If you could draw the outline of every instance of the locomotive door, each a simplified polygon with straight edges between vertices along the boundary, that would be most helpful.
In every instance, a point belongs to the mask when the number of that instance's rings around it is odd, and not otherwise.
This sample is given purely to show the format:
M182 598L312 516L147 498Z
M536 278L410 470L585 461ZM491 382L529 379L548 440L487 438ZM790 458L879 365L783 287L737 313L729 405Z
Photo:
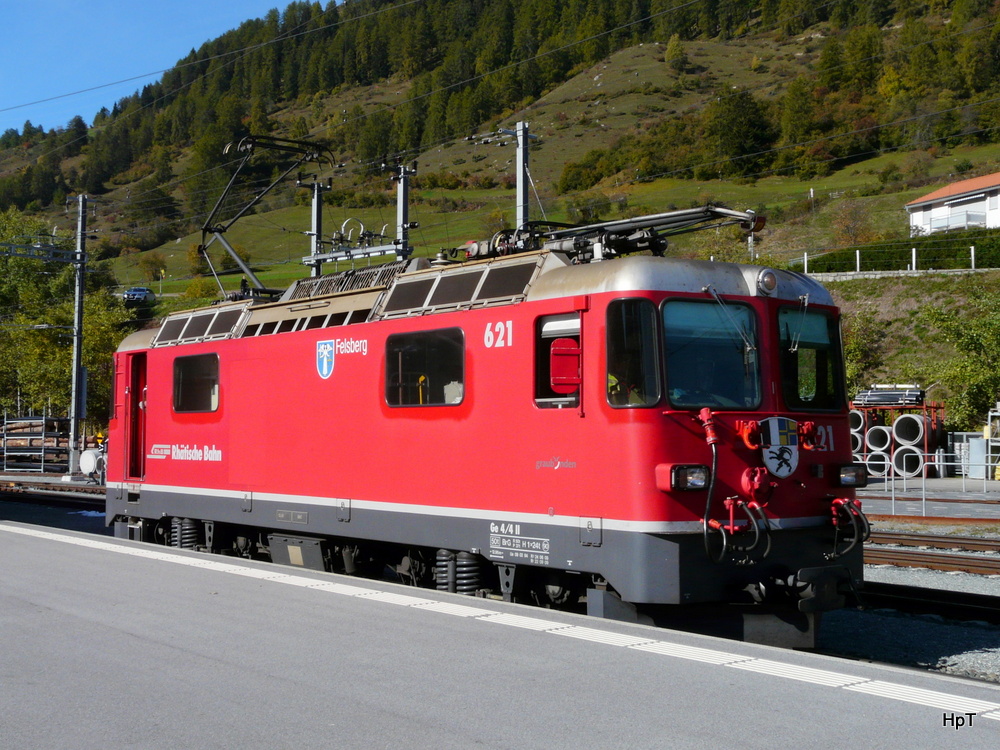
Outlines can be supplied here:
M146 452L145 447L147 370L145 353L126 354L125 374L126 382L124 409L125 425L124 443L125 447L125 481L140 481L144 478Z

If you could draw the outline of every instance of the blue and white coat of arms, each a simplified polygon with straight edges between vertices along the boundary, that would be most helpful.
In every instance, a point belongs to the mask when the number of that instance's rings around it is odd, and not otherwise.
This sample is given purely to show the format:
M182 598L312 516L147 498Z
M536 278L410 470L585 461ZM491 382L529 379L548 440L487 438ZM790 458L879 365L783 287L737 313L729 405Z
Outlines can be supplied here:
M317 371L321 378L328 379L331 375L334 369L335 352L334 351L334 342L330 340L316 342L316 365Z

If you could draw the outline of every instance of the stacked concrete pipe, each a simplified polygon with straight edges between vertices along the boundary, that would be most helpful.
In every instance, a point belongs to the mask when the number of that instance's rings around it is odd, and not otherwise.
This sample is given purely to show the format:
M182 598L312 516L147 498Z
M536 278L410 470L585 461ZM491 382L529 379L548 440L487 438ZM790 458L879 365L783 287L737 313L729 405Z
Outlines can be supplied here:
M892 455L892 465L896 474L905 478L915 477L923 473L926 465L926 457L934 452L936 437L929 417L922 414L902 414L895 421L892 428L892 435L897 446Z
M868 450L866 462L870 476L882 477L887 475L892 465L891 456L893 441L892 431L889 427L882 425L875 425L869 428L865 434L865 443Z
M863 462L862 455L865 449L864 438L865 429L868 421L867 415L863 412L856 409L852 409L849 414L849 420L851 447L854 462Z

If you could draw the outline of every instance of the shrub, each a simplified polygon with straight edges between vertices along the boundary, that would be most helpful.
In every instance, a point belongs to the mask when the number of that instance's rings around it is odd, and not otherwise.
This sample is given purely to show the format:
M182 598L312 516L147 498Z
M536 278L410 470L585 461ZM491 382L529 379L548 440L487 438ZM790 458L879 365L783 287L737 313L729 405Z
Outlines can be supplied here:
M182 296L187 299L205 299L217 297L219 291L214 279L200 276L194 278L188 286Z

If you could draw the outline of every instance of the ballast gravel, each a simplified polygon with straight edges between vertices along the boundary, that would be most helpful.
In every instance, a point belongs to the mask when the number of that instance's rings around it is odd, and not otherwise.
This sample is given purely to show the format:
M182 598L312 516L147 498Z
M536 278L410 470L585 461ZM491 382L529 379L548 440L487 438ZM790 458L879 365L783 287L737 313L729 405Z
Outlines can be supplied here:
M887 609L867 610L845 609L824 614L819 633L818 646L820 650L848 657L913 667L981 680L1000 683L1000 627L983 622L958 622L934 615L914 615ZM865 566L865 580L1000 596L1000 576L982 576L889 566Z

